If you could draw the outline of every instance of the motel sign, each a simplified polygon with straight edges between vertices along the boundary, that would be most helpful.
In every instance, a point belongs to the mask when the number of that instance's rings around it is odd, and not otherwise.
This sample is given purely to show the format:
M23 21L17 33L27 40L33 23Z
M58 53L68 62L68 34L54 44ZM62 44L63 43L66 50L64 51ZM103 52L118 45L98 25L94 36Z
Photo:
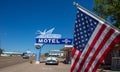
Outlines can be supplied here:
M36 38L36 43L45 44L72 44L72 39L60 38L62 39L56 38Z
M39 44L70 44L68 45L72 44L72 39L70 38L61 38L61 35L59 34L52 34L52 33L54 29L54 28L51 29L47 31L45 29L43 32L39 31L37 32L36 43Z

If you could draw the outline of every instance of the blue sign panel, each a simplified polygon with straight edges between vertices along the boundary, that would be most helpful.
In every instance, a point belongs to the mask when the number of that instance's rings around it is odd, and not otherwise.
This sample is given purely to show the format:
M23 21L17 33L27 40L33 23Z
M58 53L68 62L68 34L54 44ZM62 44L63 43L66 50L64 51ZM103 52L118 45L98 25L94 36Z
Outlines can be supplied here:
M45 44L72 44L72 39L65 39L67 38L63 39L53 38L36 38L36 43Z

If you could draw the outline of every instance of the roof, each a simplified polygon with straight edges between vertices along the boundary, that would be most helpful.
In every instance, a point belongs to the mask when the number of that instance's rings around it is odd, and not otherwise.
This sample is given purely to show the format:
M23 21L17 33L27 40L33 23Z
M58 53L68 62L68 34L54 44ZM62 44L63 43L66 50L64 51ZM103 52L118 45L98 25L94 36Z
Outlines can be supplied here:
M62 51L72 51L72 48L74 47L65 47L60 50Z

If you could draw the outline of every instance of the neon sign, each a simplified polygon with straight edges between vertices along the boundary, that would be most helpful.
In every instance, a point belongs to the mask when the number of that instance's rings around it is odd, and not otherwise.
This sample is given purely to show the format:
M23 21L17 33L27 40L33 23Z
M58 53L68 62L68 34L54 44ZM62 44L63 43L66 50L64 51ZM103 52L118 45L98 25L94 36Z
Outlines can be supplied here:
M54 30L54 28L51 29L47 31L45 29L42 33L42 31L39 31L37 32L36 41L37 44L72 44L72 39L68 38L70 39L65 38L61 38L61 34L52 34Z

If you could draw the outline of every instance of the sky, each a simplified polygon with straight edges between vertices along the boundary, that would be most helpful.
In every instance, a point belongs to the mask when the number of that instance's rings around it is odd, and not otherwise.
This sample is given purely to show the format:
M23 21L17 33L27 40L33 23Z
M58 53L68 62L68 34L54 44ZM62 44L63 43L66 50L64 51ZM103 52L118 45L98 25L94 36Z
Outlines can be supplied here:
M35 53L36 49L34 45L35 43L35 38L37 30L43 31L46 29L48 30L52 28L54 28L56 29L52 32L55 34L61 34L62 36L62 38L73 38L74 27L76 14L77 10L76 6L73 5L73 2L77 2L78 4L91 11L94 5L94 4L93 0L0 0L0 47L6 51L13 51L24 52L29 49L30 50ZM64 46L65 45L56 44L52 45L54 44L48 45L49 44L42 46L41 52L44 53L48 52L50 50L59 50L63 48Z

